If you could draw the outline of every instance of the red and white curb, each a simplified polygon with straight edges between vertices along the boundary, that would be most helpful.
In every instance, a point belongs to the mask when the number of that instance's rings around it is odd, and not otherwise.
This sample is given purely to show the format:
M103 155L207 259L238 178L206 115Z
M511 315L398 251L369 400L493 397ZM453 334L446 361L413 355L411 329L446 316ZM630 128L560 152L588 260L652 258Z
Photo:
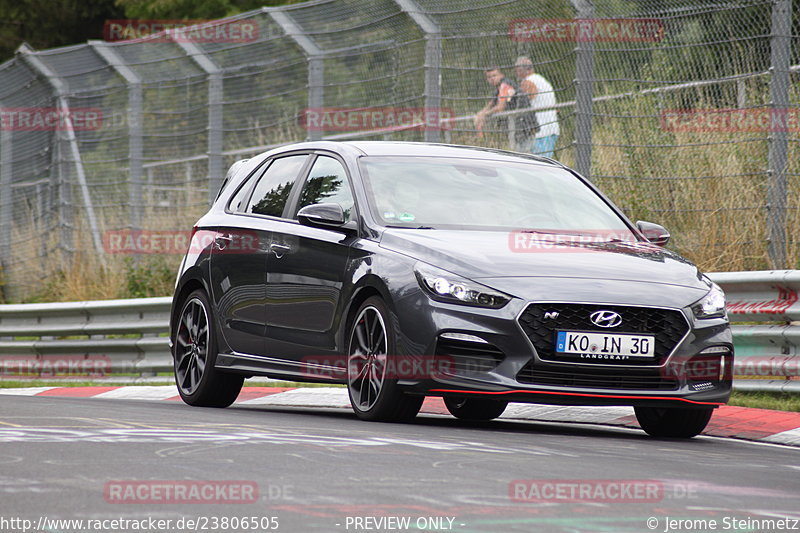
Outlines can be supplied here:
M800 412L790 412L728 406L724 406L716 410L704 434L800 447ZM591 407L557 406L513 403L507 408L501 419L594 424L639 428L631 407ZM275 387L244 387L237 400L237 405L280 406L329 408L350 408L346 389L329 387L297 388ZM175 386L123 386L55 387L8 388L0 389L0 395L36 396L161 401L181 401ZM421 412L431 414L448 414L441 398L427 398Z

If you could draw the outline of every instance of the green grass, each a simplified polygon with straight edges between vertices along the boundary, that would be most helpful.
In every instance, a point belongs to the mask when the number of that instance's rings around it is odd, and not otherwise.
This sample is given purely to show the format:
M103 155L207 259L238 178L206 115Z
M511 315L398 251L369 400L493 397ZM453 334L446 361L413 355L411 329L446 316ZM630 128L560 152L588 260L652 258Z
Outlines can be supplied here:
M729 405L785 411L792 411L796 412L800 411L800 394L782 393L774 392L743 392L740 391L732 393Z

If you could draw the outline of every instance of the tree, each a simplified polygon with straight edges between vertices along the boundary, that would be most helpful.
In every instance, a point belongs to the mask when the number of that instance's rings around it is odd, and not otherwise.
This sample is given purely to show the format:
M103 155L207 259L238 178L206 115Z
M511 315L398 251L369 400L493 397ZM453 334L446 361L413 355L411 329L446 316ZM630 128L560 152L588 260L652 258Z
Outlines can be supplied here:
M263 5L281 5L295 3L299 0L0 0L0 62L13 57L15 50L25 41L37 50L84 43L90 39L103 39L105 22L110 20L127 19L199 19L204 20L220 18L259 8Z
M296 3L300 0L116 0L116 4L124 9L127 18L178 19L216 19L256 9L265 6L272 6Z
M114 4L114 0L0 0L0 61L4 61L12 57L15 51L25 41L37 50L82 43L89 39L102 39L105 20L124 18L124 9Z

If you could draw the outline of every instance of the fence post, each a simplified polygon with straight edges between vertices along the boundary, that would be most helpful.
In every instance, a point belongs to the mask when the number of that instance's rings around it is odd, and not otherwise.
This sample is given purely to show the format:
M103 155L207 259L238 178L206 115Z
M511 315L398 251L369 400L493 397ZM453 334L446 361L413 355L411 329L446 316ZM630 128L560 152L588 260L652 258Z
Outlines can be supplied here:
M736 80L737 96L737 108L741 109L745 108L747 103L746 88L745 78L740 78Z
M775 0L772 9L771 42L771 57L770 110L771 116L768 146L767 236L769 260L773 269L787 268L786 245L786 209L787 183L788 117L790 73L792 0Z
M309 109L318 109L324 107L324 52L297 24L290 16L279 8L273 9L265 7L261 9L267 13L289 38L293 40L303 51L308 61L308 91L307 104ZM322 139L323 130L312 128L306 122L307 134L307 140L318 140Z
M434 113L437 118L436 126L427 123L427 116L424 128L424 138L426 142L439 142L441 137L441 124L438 120L441 116L441 61L442 57L441 40L441 31L439 27L422 9L414 0L394 0L399 8L409 16L425 35L425 56L424 105L427 111Z
M86 177L79 146L70 115L70 110L66 94L66 88L63 81L40 59L36 57L32 49L24 42L18 49L18 51L31 68L45 78L53 90L58 106L60 114L64 117L64 135L69 146L72 159L75 169L77 179L87 216L90 232L95 250L102 259L103 246ZM65 184L61 179L62 196L63 198Z
M204 51L188 38L183 38L181 32L167 32L168 36L206 73L208 82L208 131L207 154L208 205L211 205L215 199L224 178L225 171L223 163L223 111L222 107L223 95L222 70L206 55Z
M70 255L75 251L72 230L74 223L73 210L71 206L71 191L63 168L66 163L58 137L55 133L51 157L50 182L51 192L51 201L55 207L57 218L57 226L60 232L60 247ZM46 266L43 255L42 260L42 267Z
M576 148L575 165L576 171L588 179L591 179L592 139L592 132L594 57L594 6L592 0L571 0L577 12L578 31L576 33L576 73L575 78L576 92L575 115L575 144Z
M132 69L128 67L108 43L101 41L89 41L89 44L95 52L119 74L126 82L128 86L128 116L129 154L129 183L128 183L130 211L130 229L134 231L141 230L143 204L142 188L143 168L143 132L142 128L143 98L141 79Z
M13 218L12 160L13 154L13 138L12 131L4 128L0 130L0 269L4 276L12 261L11 235ZM0 300L4 295L2 286L0 286Z
M324 105L324 59L319 55L313 55L308 57L308 105L309 109L321 109ZM307 136L308 140L321 140L323 131L319 129L307 129Z

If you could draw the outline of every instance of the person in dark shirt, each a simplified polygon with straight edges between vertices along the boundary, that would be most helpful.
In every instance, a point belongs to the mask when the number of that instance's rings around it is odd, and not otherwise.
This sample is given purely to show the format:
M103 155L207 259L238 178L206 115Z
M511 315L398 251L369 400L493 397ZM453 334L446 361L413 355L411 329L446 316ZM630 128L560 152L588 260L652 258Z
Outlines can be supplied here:
M521 91L515 82L509 78L505 77L499 67L492 67L485 70L486 81L496 89L493 97L476 115L474 119L475 127L481 137L488 118L495 113L530 107L527 95ZM536 125L529 126L525 124L521 114L516 121L516 144L515 148L529 145L529 138L535 135L535 131L529 131Z

